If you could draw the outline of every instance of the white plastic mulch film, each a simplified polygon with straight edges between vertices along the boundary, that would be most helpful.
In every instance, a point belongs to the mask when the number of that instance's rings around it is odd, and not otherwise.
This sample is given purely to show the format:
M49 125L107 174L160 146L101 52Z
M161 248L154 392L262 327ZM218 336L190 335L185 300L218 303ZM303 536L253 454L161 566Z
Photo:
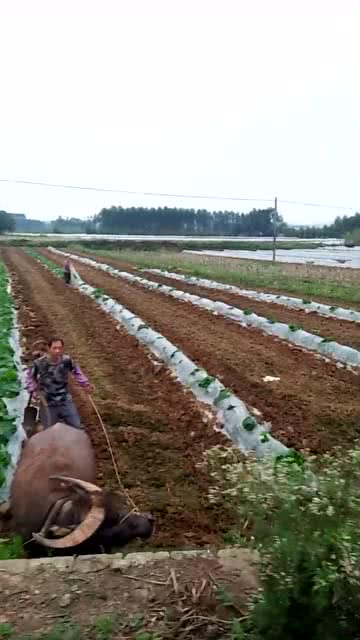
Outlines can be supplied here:
M9 342L14 352L14 356L13 360L17 370L21 385L21 390L17 397L13 398L2 398L5 404L10 417L15 418L16 430L10 439L7 448L11 461L5 472L5 483L0 489L0 503L7 500L9 496L12 479L21 453L23 440L27 437L23 428L24 411L28 401L28 395L25 389L25 376L23 367L21 361L21 356L20 335L18 326L16 310L13 307L13 325ZM11 296L11 283L9 278L8 288L8 292Z
M360 311L334 306L324 304L309 300L282 295L278 295L252 290L243 289L236 286L193 276L185 276L185 275L158 269L142 269L144 271L197 286L212 289L224 291L252 299L262 302L274 303L291 308L302 310L308 313L314 312L327 317L360 323Z
M109 265L84 257L65 252L49 247L52 252L66 256L85 264L107 272L116 277L140 284L147 288L152 289L207 310L213 313L218 314L237 322L244 327L254 327L269 335L274 336L310 351L315 351L323 356L337 360L340 366L345 365L350 368L360 366L360 351L355 349L321 337L294 326L279 322L274 322L266 318L253 313L248 314L239 308L233 307L223 302L200 297L129 273L115 269Z
M218 379L209 375L205 369L199 367L186 356L181 350L159 333L150 328L144 321L122 305L93 287L85 283L72 264L72 283L83 293L91 297L108 313L124 326L129 333L133 335L172 370L178 379L184 386L188 387L199 400L213 406L216 410L219 427L245 454L253 450L258 457L269 455L286 455L289 449L270 435L271 424L266 422L260 422L251 414L245 404L229 390L224 387ZM55 251L61 255L65 252Z

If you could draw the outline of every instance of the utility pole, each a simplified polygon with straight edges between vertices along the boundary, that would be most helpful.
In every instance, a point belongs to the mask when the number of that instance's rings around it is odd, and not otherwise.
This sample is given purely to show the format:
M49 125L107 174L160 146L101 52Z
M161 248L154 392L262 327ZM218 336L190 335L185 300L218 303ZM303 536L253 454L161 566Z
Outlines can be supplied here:
M273 226L273 253L272 262L275 263L276 259L276 235L277 227L276 229L278 213L277 210L277 197L275 197L275 206L272 218Z

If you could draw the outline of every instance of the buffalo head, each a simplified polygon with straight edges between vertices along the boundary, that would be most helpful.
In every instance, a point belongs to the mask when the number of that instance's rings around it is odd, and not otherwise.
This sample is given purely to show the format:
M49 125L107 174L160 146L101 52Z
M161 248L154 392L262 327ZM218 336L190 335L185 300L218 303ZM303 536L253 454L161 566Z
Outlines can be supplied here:
M137 538L147 540L152 536L154 529L154 518L151 514L125 510L118 495L104 492L94 484L75 478L59 476L54 476L50 479L57 482L62 493L62 497L58 498L52 505L40 532L33 532L32 536L35 541L42 545L58 550L73 547L82 547L87 540L94 545L110 550L113 546L120 547Z

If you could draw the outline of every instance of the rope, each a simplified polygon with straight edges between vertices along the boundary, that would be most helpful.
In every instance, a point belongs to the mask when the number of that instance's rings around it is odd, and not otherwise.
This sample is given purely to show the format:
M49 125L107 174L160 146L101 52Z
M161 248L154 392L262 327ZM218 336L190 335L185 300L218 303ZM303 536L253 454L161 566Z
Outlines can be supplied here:
M112 462L119 485L125 496L132 507L132 512L139 512L138 508L121 481L118 469L110 441L107 431L100 414L91 395L89 395L89 399L98 418L100 424L104 433L109 451L112 459ZM126 518L127 516L131 514L127 514Z

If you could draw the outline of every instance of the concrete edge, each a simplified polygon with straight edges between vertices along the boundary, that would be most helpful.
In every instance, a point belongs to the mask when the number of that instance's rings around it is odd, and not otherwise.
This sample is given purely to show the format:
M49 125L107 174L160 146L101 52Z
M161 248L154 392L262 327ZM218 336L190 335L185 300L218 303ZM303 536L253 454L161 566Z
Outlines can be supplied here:
M55 570L64 573L85 573L98 572L106 569L119 570L164 561L175 561L191 559L203 559L216 560L222 563L230 564L240 560L253 564L258 562L258 556L256 552L242 547L228 547L217 551L213 551L209 549L176 551L139 552L126 554L121 553L77 556L47 557L32 559L17 559L0 561L0 574L17 575L30 575L46 569Z

